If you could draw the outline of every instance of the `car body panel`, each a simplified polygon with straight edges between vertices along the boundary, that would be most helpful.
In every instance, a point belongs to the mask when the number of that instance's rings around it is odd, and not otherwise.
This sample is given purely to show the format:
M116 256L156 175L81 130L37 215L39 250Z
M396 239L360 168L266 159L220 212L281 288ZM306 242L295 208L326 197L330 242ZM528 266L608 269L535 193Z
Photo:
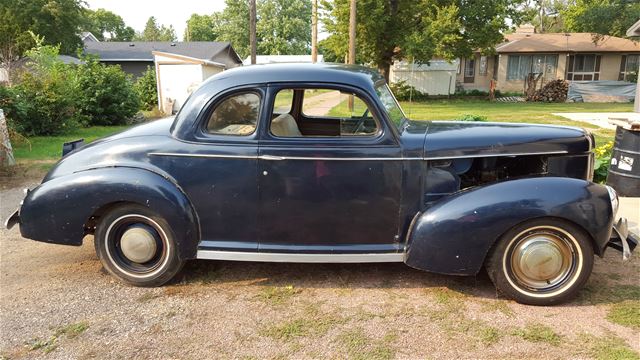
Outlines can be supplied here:
M490 248L501 235L514 226L528 220L545 217L551 217L567 220L583 228L592 237L595 253L601 255L610 237L613 223L613 212L610 199L605 188L587 181L577 179L550 177L541 177L506 181L461 192L440 200L420 215L411 231L408 241L407 264L413 267L434 272L462 275L473 275L479 271Z
M180 256L186 260L196 257L226 259L237 253L239 260L258 260L261 253L267 261L363 261L369 254L373 260L406 258L408 265L432 271L466 275L476 273L492 244L513 225L540 216L560 217L582 226L593 238L596 252L601 254L610 234L614 216L605 187L590 183L593 137L581 129L543 125L489 123L406 121L399 127L393 125L374 89L385 81L377 72L361 67L336 64L282 64L227 70L208 79L190 96L176 117L147 123L81 147L66 155L25 199L17 219L24 237L61 244L80 245L85 234L92 233L91 220L105 206L123 201L145 205L169 221L180 242ZM276 92L282 88L320 88L343 90L358 95L367 103L381 130L373 136L277 138L268 132ZM256 131L248 136L210 135L204 130L210 112L226 97L245 90L257 93L262 100Z

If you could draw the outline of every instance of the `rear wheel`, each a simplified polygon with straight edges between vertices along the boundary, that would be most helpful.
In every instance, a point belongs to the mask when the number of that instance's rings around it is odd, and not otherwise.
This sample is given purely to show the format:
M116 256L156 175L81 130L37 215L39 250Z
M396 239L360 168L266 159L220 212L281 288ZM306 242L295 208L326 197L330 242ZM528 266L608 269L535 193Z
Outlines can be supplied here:
M147 208L133 204L127 204L116 207L103 216L97 227L95 235L95 244L96 252L104 267L117 278L132 285L148 287L159 286L169 281L179 272L184 263L178 257L174 234L166 221Z
M549 305L564 302L574 297L587 281L592 271L594 254L592 246L588 236L583 230L568 222L551 218L543 218L529 221L516 226L503 235L492 251L486 263L487 272L498 290L509 297L519 302L534 305Z

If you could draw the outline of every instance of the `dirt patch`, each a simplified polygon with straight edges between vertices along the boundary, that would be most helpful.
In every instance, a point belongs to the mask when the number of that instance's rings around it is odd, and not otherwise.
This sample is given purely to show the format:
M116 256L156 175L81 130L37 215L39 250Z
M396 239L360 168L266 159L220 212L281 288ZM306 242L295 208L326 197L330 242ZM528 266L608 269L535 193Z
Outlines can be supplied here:
M485 274L469 278L442 276L417 271L400 264L285 264L191 261L174 282L162 288L135 288L118 283L103 270L94 253L92 237L86 237L82 247L57 246L22 239L17 229L0 231L0 356L11 358L182 358L360 358L375 359L410 358L630 358L640 353L637 307L640 300L639 256L624 264L619 253L610 250L603 259L597 258L593 275L578 299L566 305L553 307L525 306L499 297ZM0 192L0 216L5 217L19 202L23 184Z

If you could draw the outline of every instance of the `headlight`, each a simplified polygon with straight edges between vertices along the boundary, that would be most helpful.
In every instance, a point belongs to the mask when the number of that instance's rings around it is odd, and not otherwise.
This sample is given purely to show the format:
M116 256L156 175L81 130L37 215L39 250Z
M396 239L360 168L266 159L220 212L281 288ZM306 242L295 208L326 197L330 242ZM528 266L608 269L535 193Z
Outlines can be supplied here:
M616 192L611 186L605 185L607 189L610 199L612 207L614 218L617 213L619 206L619 201L618 196Z

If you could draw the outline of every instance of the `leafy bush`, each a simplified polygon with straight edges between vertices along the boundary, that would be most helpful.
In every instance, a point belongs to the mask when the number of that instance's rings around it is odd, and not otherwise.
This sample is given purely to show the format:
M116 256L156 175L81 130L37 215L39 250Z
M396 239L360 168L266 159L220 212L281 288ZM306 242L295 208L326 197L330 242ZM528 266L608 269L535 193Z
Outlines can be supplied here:
M140 100L141 104L141 110L151 110L158 107L158 103L156 81L156 77L155 70L148 66L146 70L141 77L137 79L134 86Z
M421 92L411 85L404 81L399 81L390 85L390 88L398 101L418 100L422 100L428 98L428 94Z
M40 46L26 53L30 60L27 66L29 71L24 71L18 78L18 85L11 88L3 87L0 91L0 105L5 110L10 127L18 133L29 136L36 135L54 135L62 133L78 125L73 94L74 90L72 81L69 81L67 70L68 66L58 60L58 47L48 46Z
M594 168L594 176L593 181L599 183L605 183L607 178L608 170L610 165L613 145L613 141L611 141L603 145L599 146L594 149L594 153L596 157Z
M470 90L457 90L454 95L457 96L487 96L490 94L486 91L484 91L476 89L472 89Z
M479 122L483 122L488 121L487 117L485 116L478 115L474 114L465 114L457 118L458 121L466 121Z
M94 58L84 58L84 63L77 66L76 73L77 96L76 102L80 115L86 120L89 125L121 125L126 124L127 120L138 112L140 103L138 95L134 88L131 77L123 72L119 66L108 66L101 64Z

